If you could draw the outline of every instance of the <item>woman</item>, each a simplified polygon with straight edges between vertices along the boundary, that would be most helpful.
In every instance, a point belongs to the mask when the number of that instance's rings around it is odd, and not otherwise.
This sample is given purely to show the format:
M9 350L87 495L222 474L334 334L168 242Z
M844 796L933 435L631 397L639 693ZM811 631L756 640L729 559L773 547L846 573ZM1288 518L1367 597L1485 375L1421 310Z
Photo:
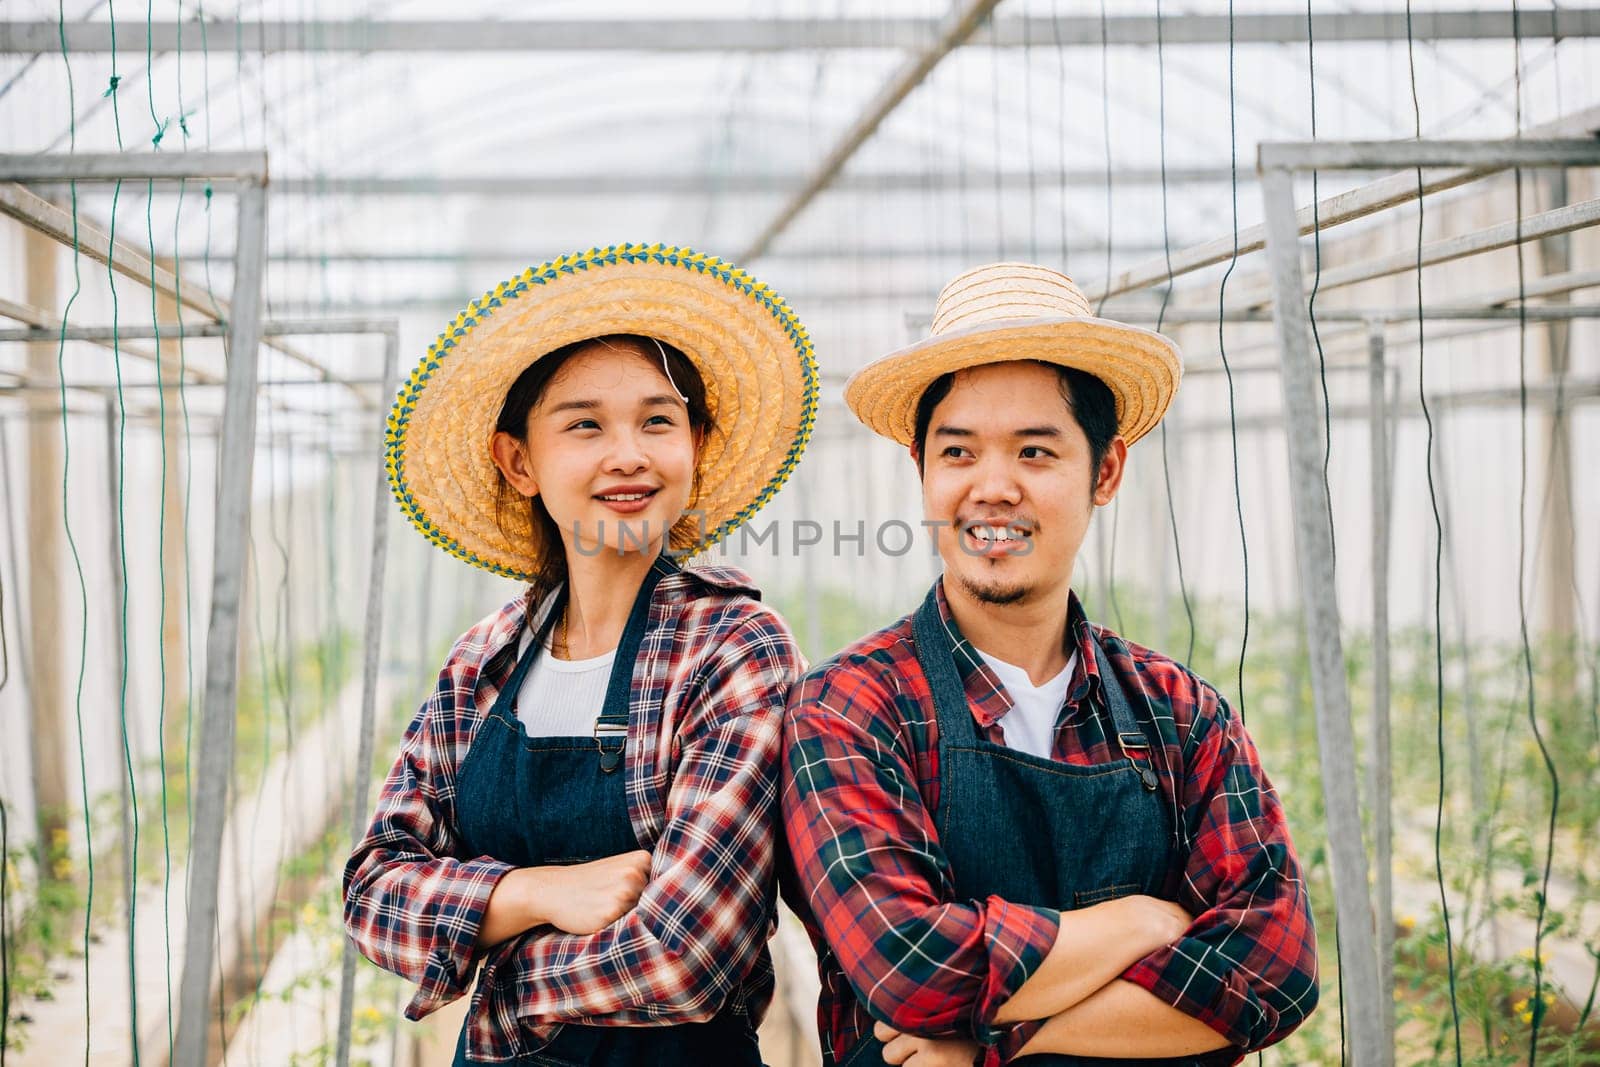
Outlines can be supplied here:
M678 564L747 520L787 478L811 434L818 379L807 336L785 304L741 271L688 250L626 245L564 257L502 285L457 317L401 391L388 425L389 473L400 506L429 539L464 560L529 584L525 592L458 639L430 696L406 732L368 832L345 867L345 927L368 959L419 984L406 1016L416 1020L463 993L482 964L454 1061L555 1064L760 1064L754 1030L770 999L776 770L784 696L803 664L787 627L736 569Z

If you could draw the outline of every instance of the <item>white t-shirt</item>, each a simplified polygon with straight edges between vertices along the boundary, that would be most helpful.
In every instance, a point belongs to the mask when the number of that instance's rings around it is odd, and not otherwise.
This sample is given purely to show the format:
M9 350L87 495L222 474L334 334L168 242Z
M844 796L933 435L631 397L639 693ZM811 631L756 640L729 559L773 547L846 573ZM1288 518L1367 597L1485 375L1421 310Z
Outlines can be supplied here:
M1077 652L1073 652L1063 670L1057 675L1040 685L1034 685L1025 670L978 650L984 660L999 678L1014 705L1000 720L1006 745L1044 758L1052 758L1055 726L1076 666Z
M578 660L560 660L551 653L548 642L554 638L553 630L545 647L526 675L516 699L516 713L530 737L591 736L602 711L616 649L597 657ZM540 606L531 625L524 628L518 644L519 657L530 647L535 634L554 602L555 596L551 595Z

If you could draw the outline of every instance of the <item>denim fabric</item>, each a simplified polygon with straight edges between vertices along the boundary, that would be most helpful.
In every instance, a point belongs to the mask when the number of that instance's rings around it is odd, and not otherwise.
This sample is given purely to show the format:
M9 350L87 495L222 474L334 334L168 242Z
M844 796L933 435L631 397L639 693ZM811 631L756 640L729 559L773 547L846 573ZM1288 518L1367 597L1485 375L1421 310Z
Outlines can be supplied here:
M1019 751L981 738L953 658L954 648L932 592L912 620L915 651L934 696L939 728L939 837L960 900L999 897L1011 902L1068 911L1129 894L1159 895L1174 857L1170 819L1156 790L1157 778L1145 761L1127 757L1091 766L1073 765ZM1120 748L1153 748L1162 744L1153 722L1137 716L1097 640L1094 645L1106 704ZM1192 1058L1152 1060L1108 1059L1048 1054L1011 1060L1029 1067L1095 1064L1192 1065ZM880 1063L883 1044L869 1035L846 1057L846 1067Z
M575 864L640 849L628 815L624 775L618 773L628 717L629 687L652 593L664 570L653 566L636 599L620 643L595 736L530 738L516 715L515 703L523 682L564 605L558 601L521 659L475 737L458 775L457 814L461 839L467 854L488 856L520 867ZM710 1064L760 1065L755 1034L745 1014L727 1010L709 1022L655 1027L631 1027L565 1024L541 1050L513 1061L518 1065L613 1065L619 1067L705 1067ZM454 1059L456 1067L468 1066L463 1028Z

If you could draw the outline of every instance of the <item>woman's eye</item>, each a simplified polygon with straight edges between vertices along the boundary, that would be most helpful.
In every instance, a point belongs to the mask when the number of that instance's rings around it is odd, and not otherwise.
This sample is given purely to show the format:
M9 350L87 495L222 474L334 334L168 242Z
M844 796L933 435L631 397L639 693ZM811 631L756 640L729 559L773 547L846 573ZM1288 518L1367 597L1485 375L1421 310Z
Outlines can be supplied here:
M646 426L671 426L676 424L670 415L654 415L647 419L645 423Z
M597 421L592 419L582 419L577 421L567 428L570 430L588 430L599 429L599 425Z

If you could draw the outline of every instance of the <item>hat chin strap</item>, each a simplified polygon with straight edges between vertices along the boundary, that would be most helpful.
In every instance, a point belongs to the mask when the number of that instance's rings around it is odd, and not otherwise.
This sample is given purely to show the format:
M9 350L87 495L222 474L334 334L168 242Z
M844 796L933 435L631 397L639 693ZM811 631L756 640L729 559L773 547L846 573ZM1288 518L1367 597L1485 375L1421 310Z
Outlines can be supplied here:
M663 371L674 391L687 408L690 399L685 395L677 385L668 366L667 357L663 346L659 339L650 336L650 339L657 347L661 360Z

